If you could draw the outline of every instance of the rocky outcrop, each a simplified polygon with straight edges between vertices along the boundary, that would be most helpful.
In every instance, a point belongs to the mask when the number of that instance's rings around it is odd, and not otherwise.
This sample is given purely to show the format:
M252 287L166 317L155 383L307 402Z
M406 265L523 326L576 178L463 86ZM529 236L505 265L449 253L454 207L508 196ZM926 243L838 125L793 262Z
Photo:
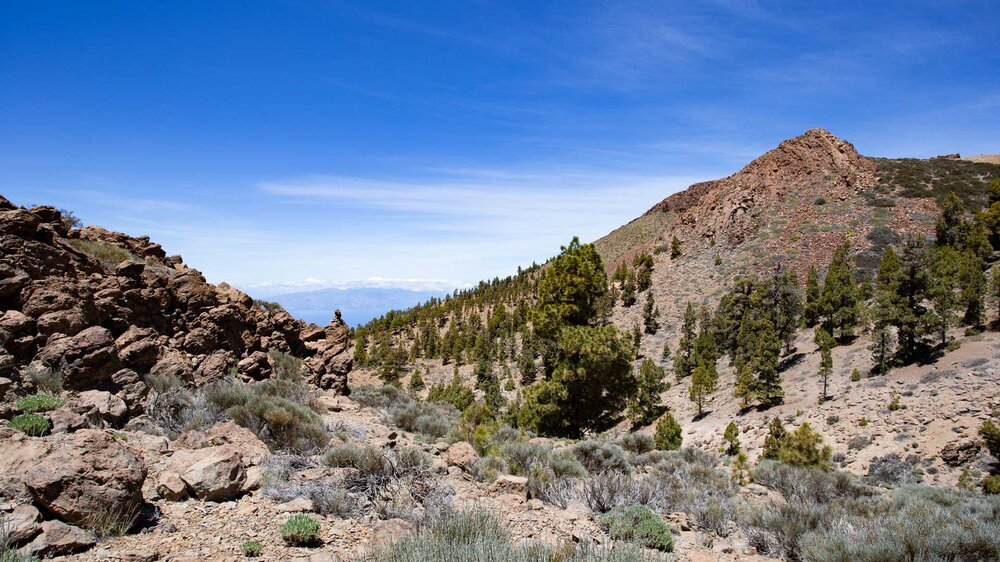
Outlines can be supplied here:
M212 285L196 270L185 265L179 256L167 256L162 248L145 237L133 237L96 227L69 229L59 211L51 207L18 208L0 196L0 350L0 375L12 380L16 388L31 389L26 370L58 372L67 390L102 390L116 395L125 402L128 413L139 413L145 393L143 379L147 374L172 375L197 385L221 379L234 372L246 381L268 378L273 371L267 356L274 349L303 359L306 379L323 388L347 393L346 378L351 366L351 331L338 315L326 328L298 321L279 308L257 306L249 296L226 284Z

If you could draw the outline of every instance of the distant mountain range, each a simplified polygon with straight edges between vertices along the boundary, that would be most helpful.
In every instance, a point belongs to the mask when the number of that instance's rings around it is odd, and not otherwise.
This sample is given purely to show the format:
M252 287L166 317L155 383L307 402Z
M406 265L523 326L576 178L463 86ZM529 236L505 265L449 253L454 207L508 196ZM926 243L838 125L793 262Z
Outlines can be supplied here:
M324 327L333 317L336 309L341 310L344 321L351 326L365 323L394 309L407 309L424 302L433 297L444 297L447 291L414 290L398 288L373 288L369 287L343 288L338 287L273 295L251 289L247 291L252 297L279 303L295 317Z

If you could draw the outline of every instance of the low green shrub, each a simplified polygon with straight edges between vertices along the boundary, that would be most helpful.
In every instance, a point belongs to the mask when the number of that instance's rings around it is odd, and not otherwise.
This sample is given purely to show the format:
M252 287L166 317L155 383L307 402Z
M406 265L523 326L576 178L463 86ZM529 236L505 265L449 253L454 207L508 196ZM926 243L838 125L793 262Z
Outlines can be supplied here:
M836 471L826 471L810 467L793 466L783 462L763 460L752 471L753 481L779 492L790 502L814 503L826 503L838 498L858 499L874 495L875 491L859 482L852 476L844 472Z
M46 412L57 409L62 404L62 400L56 396L48 394L42 394L40 393L22 398L16 401L15 405L18 410L27 413L35 413Z
M529 476L532 467L538 465L547 466L552 456L552 452L551 448L539 443L527 443L513 442L505 444L500 447L500 455L507 462L511 474L522 476Z
M501 458L494 456L482 456L472 468L472 474L478 481L489 483L494 481L502 474L508 470L506 462Z
M240 549L246 558L255 558L260 556L263 551L263 546L261 542L254 540L243 542Z
M13 418L10 422L10 427L30 436L39 437L47 434L51 429L51 422L46 418L37 414L22 414Z
M320 543L320 536L321 526L316 520L309 516L301 514L296 514L288 518L283 524L279 526L279 532L283 540L288 544L294 546L313 546Z
M610 536L616 540L622 540L635 542L647 548L668 552L673 550L673 539L670 527L664 523L660 517L647 507L642 505L633 505L615 509L601 517L600 521L606 528Z
M923 476L919 468L910 463L905 461L897 454L890 453L883 456L872 458L866 478L871 483L885 487L895 487L903 485L920 483Z

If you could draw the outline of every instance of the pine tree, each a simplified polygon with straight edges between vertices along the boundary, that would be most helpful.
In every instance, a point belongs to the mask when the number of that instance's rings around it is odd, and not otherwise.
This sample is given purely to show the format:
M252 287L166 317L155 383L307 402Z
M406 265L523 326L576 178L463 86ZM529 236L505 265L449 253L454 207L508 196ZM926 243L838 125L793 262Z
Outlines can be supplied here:
M882 374L887 373L892 362L893 350L895 343L895 337L891 329L888 325L882 325L876 327L872 335L872 343L868 349L872 352L873 364L873 371Z
M775 460L779 459L788 434L784 426L778 417L774 417L769 424L769 432L765 439L761 456L762 459L768 459Z
M628 417L634 426L644 426L655 420L662 410L660 402L660 395L668 389L663 368L658 366L652 361L648 359L644 359L640 367L637 379L637 390L634 398L628 407Z
M723 438L727 445L726 454L731 456L736 455L740 452L741 447L739 439L739 435L740 431L738 426L734 422L730 422L725 429Z
M751 311L751 297L757 289L757 283L751 278L737 278L734 283L732 289L721 298L713 320L714 329L719 347L729 355L731 361L735 362L739 347L737 339L743 318L748 314L756 314L762 311Z
M682 429L670 411L661 417L656 426L654 434L654 442L657 450L666 451L676 450L680 448L682 444Z
M681 335L674 361L674 372L678 381L692 374L695 366L694 357L694 348L696 336L697 324L697 314L692 303L689 302L685 310L682 323Z
M783 395L780 378L777 368L781 345L770 316L764 311L763 296L756 290L751 296L749 310L760 311L756 313L743 315L737 338L737 349L733 363L741 377L744 375L743 368L748 365L755 380L751 383L738 380L736 394L748 404L753 400L767 406L779 403Z
M942 212L937 221L936 228L936 243L940 246L944 246L959 247L962 241L961 234L965 210L961 201L954 192L950 192L941 203Z
M920 350L920 338L933 329L934 317L924 304L932 298L932 283L925 242L917 236L910 236L904 243L900 257L900 273L897 294L899 301L895 323L898 327L898 345L900 357L910 359Z
M998 318L1000 318L1000 267L994 267L990 275L989 288L992 300L995 301L998 308Z
M671 356L671 352L669 340L664 341L663 349L661 355L661 361L666 362L670 360Z
M592 244L582 245L575 238L549 266L539 282L538 302L533 316L536 339L544 342L542 355L548 365L547 378L526 388L517 421L521 427L544 433L572 437L577 437L588 431L601 431L616 423L616 418L633 398L638 384L631 372L630 361L636 351L625 336L612 324L594 324L597 319L597 303L606 291L607 283L601 258Z
M419 371L415 370L410 377L409 386L411 390L416 391L422 390L425 386L424 380Z
M681 243L677 236L673 235L671 242L671 259L676 259L682 255L681 247Z
M532 343L530 339L524 338L522 340L521 352L518 359L517 366L520 373L521 383L526 386L534 382L537 375L537 371L535 361L535 355Z
M943 347L947 342L947 329L953 324L955 312L958 305L958 296L956 292L958 278L962 260L957 251L950 246L938 246L931 251L931 284L930 291L933 313L932 322L940 337L940 342Z
M570 244L562 249L561 254L551 262L539 281L538 288L538 300L533 316L535 333L541 338L557 339L560 328L565 325L581 326L590 324L596 315L596 307L599 300L607 291L607 279L600 256L592 244L581 244L575 236Z
M902 272L899 256L890 247L884 250L875 285L875 304L872 311L874 324L870 349L873 353L874 371L881 373L887 372L892 360L895 342L893 327L901 316L903 304L899 294Z
M734 396L740 399L740 407L745 408L749 407L755 394L757 386L756 381L749 363L744 363L737 368L737 380L734 389Z
M859 319L859 311L856 285L853 278L849 256L849 245L845 243L838 247L828 268L821 295L818 303L818 307L824 328L832 335L850 336Z
M656 308L652 291L649 291L647 295L643 311L643 315L644 329L647 334L655 334L660 326L657 320L660 311Z
M964 310L962 322L966 325L975 326L983 322L985 311L983 296L986 289L986 279L983 269L983 260L973 253L968 251L963 254L957 280L960 292L959 301Z
M635 358L639 358L641 354L641 342L642 332L640 329L638 324L633 324L631 332L633 349Z
M791 345L801 321L803 306L799 290L798 278L793 271L784 271L776 270L766 287L767 297L765 304L768 308L768 312L773 315L775 326L779 339L783 342L786 353L790 352Z
M814 266L810 266L807 277L805 303L803 317L806 327L814 327L819 320L820 314L820 301L822 293L819 282L819 276Z
M645 291L651 287L652 281L652 275L654 263L651 255L647 253L643 253L636 257L633 264L636 268L636 284L638 292Z
M781 461L794 466L813 467L825 470L829 469L829 465L832 455L832 448L824 445L821 435L813 430L807 422L803 422L795 431L788 434L783 443L778 457Z
M367 366L368 362L367 344L367 335L363 332L359 330L355 336L355 344L353 358L355 365L363 367L363 366Z
M695 367L694 371L691 377L691 383L689 391L689 399L697 405L697 417L703 416L703 406L708 396L715 391L715 378L709 370L709 367L703 363Z
M819 371L819 375L821 382L821 394L819 398L820 405L826 401L828 394L828 384L833 368L832 354L831 349L836 343L830 335L821 327L816 327L814 340L821 354L821 358Z
M630 307L636 303L637 298L635 280L634 276L631 271L629 271L622 286L621 295L623 306Z
M778 360L780 349L780 342L769 318L765 317L759 333L753 361L757 378L757 386L756 393L760 398L761 403L768 406L780 403L784 394L778 369Z
M379 372L379 376L385 384L398 386L406 359L406 353L398 348L392 347L387 349L382 357Z

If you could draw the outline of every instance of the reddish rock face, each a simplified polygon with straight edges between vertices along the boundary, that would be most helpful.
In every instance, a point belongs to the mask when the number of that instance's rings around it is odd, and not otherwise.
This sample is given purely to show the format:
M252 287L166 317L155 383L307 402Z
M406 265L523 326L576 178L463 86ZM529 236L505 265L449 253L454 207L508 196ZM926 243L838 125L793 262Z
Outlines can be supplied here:
M168 257L161 247L145 237L133 237L96 227L68 230L59 211L51 207L19 208L0 196L0 311L0 373L18 386L30 386L23 373L28 367L59 372L68 390L104 390L120 396L132 413L141 410L143 378L150 373L173 375L198 385L230 376L234 368L240 378L258 380L270 377L272 370L267 353L275 349L304 359L305 379L325 389L347 393L346 377L351 368L351 330L339 318L324 329L295 319L285 312L257 306L249 296L226 284L213 286L196 270L185 265L179 256Z

